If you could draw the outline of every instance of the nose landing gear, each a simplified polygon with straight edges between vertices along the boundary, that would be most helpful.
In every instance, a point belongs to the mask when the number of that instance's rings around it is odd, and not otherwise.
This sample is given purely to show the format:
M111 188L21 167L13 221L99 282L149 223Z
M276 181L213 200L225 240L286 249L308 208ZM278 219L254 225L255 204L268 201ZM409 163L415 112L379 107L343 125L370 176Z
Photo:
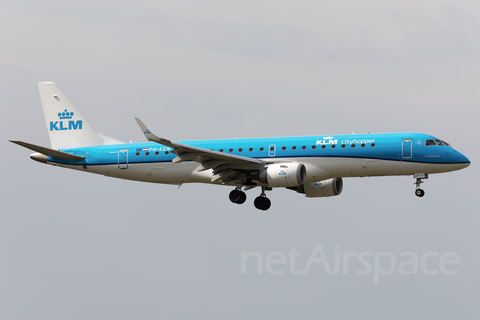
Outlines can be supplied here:
M425 195L425 191L424 190L420 188L420 186L423 182L422 179L428 179L428 174L423 174L414 174L414 178L416 178L415 186L416 185L415 195L419 197L423 197Z
M415 195L419 197L423 197L425 193L423 189L418 188L418 189L415 190Z

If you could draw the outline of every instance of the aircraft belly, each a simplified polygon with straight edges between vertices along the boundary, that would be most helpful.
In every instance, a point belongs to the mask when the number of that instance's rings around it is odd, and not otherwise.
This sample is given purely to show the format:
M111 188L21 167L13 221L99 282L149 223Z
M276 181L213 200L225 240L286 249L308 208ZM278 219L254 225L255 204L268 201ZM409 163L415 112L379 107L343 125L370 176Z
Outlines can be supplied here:
M175 184L179 184L193 182L190 176L191 169L197 167L196 163L179 163L175 164L171 162L161 162L157 163L145 163L133 165L130 166L134 174L134 180L146 181L156 183Z
M326 178L321 178L317 181L328 179L332 177L348 177L352 176L350 172L349 165L351 158L344 158L322 157L314 158L296 159L295 161L303 163L302 160L313 164L328 173L330 175Z
M149 173L147 173L147 176L150 176L152 182L159 183L169 183L169 176L168 176L164 167L156 166L152 166Z
M366 160L366 165L369 177L370 176L384 176L385 174L383 167L383 161L381 160Z
M420 172L425 173L435 173L439 172L452 171L458 169L453 167L449 170L446 166L452 165L440 165L399 161L395 161L372 159L352 158L326 157L320 158L293 158L288 160L304 163L309 163L318 168L324 172L329 174L330 176L326 178L324 176L320 179L323 180L333 177L355 177L378 176L384 176L407 175ZM307 177L308 175L308 165L307 167Z
M105 175L105 176L138 181L158 183L175 184L194 182L190 176L191 171L197 166L196 163L177 164L169 163L146 163L134 164L130 163L127 169L120 169L117 164L109 165L87 165L87 170L83 166L73 165L53 164L55 165L86 172Z
M430 173L430 174L447 172L454 171L459 169L457 165L453 164L443 164L427 163L423 163L403 161L384 161L384 168L386 175L410 175L414 173Z
M465 166L461 164L438 164L403 161L351 158L329 157L303 157L301 158L285 158L281 160L299 162L305 165L307 173L307 183L329 179L333 177L350 177L383 176L411 175L415 173L439 173L458 170ZM88 167L48 162L52 165L123 179L156 183L177 184L197 182L210 184L213 174L211 169L197 172L198 163L191 161L179 163L166 162L150 163L129 163L128 168L120 168L118 164L102 165L86 165Z
M348 165L351 178L352 177L362 177L369 176L369 172L367 162L365 159L360 159L351 158L349 161Z

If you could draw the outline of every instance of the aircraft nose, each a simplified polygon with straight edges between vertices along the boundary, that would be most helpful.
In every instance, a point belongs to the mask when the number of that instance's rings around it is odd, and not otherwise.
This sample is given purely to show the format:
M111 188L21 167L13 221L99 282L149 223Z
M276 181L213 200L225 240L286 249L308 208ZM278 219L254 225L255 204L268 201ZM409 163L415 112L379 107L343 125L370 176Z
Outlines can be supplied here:
M468 167L471 163L469 159L461 153L457 152L457 158L455 162L458 164L459 164L464 168Z

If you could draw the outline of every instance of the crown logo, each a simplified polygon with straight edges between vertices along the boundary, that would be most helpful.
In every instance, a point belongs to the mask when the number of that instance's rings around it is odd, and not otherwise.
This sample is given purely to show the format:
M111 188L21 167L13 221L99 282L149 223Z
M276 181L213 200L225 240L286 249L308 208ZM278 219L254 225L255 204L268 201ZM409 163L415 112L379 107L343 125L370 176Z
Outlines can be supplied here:
M71 119L74 114L74 112L68 112L66 108L64 111L65 112L59 112L58 115L60 119Z

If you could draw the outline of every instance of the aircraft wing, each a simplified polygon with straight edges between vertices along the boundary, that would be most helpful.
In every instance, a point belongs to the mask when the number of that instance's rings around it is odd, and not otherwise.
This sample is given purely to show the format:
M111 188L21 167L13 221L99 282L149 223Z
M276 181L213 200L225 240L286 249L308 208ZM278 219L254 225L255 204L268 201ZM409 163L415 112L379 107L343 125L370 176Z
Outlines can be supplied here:
M170 147L174 149L172 152L178 156L171 161L177 163L190 160L197 162L200 164L196 171L201 171L213 168L215 176L212 178L212 182L219 180L226 181L235 177L239 171L246 170L253 170L262 168L266 164L262 161L257 159L236 155L215 151L208 149L178 143L164 138L159 137L152 133L139 118L135 118L138 124L148 140Z

